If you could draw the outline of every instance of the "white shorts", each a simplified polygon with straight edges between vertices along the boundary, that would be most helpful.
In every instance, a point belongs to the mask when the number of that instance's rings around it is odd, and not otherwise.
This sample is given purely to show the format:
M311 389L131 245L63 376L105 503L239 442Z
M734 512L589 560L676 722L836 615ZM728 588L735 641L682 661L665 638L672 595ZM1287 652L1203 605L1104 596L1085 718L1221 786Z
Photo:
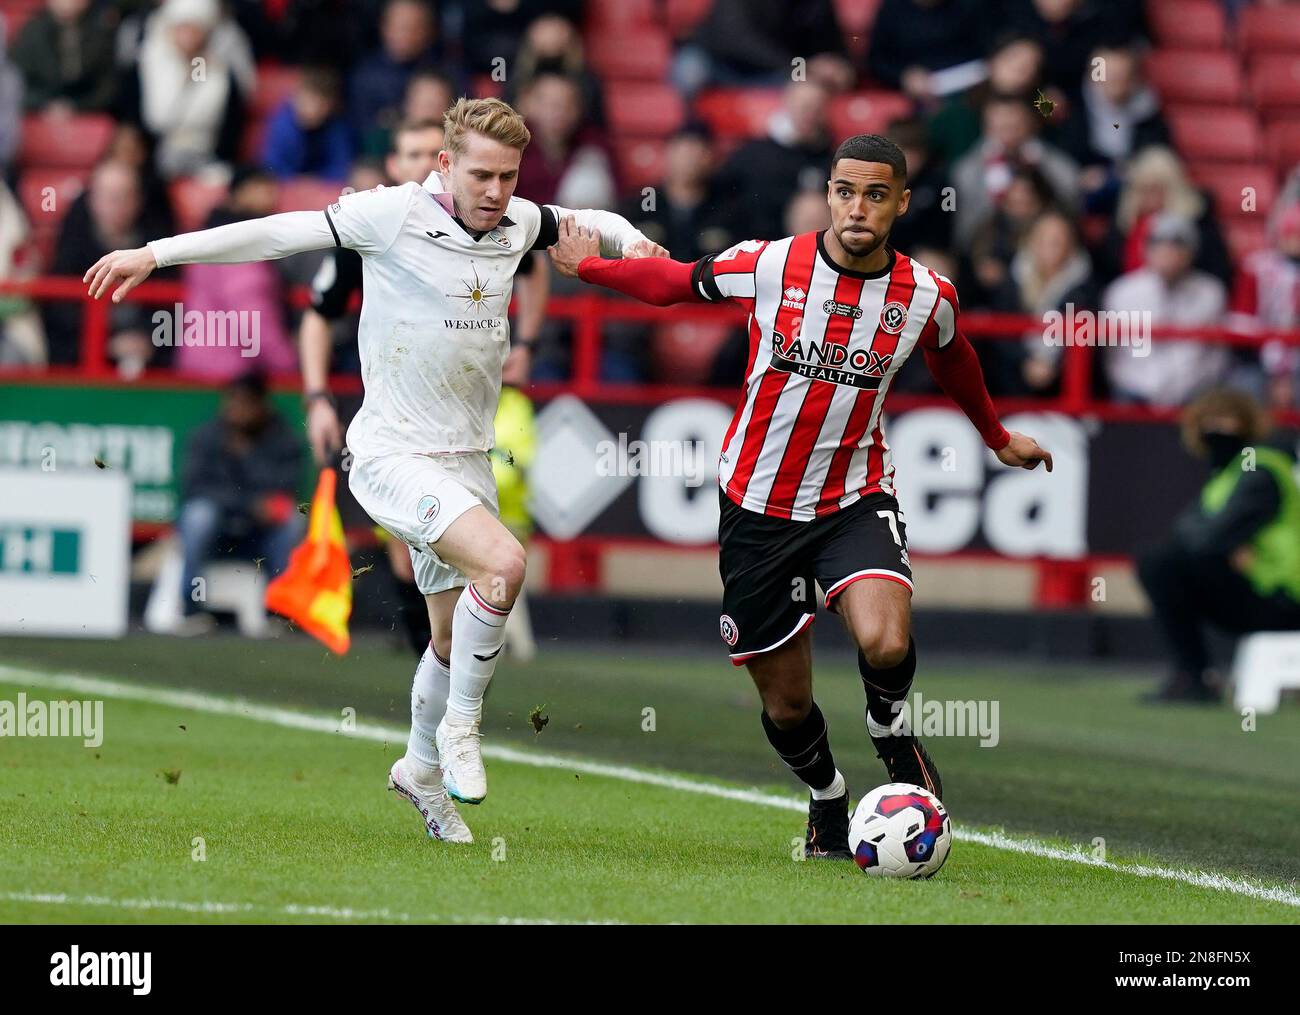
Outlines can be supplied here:
M460 571L439 559L432 547L455 519L473 507L481 505L498 518L497 490L490 460L484 451L450 455L394 454L365 459L355 458L349 471L349 487L356 500L375 522L408 545L418 588L425 595L467 585L467 579Z

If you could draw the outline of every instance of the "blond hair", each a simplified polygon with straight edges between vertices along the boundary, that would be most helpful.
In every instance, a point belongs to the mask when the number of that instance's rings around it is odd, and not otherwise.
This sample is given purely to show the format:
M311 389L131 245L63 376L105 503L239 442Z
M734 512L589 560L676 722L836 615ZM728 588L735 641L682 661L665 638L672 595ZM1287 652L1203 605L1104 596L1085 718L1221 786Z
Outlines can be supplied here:
M469 133L476 133L522 151L529 143L531 135L521 115L504 101L494 98L472 99L461 96L444 114L444 147L455 154L463 154Z
M1165 188L1167 196L1163 210L1197 221L1205 211L1205 202L1189 178L1183 163L1173 151L1163 146L1149 146L1137 153L1127 166L1127 179L1118 203L1116 218L1121 228L1127 232L1138 219L1138 188L1146 183L1160 185Z

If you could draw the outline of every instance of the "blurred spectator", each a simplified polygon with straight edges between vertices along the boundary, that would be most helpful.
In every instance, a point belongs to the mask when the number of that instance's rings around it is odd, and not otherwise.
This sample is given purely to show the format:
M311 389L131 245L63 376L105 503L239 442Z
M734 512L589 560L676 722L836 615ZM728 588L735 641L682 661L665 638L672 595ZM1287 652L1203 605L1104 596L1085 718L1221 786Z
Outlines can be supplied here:
M724 203L715 189L711 141L706 131L693 127L689 127L678 132L666 143L664 179L647 194L638 193L625 202L621 211L632 224L653 241L667 248L677 261L694 261L709 253L718 253L739 240L730 231Z
M76 199L62 222L49 274L81 277L99 258L114 250L136 248L165 233L156 227L162 221L157 210L146 206L139 173L127 163L112 160L100 163L93 172L87 191ZM126 376L135 376L155 351L149 339L150 315L142 304L124 303L110 306L108 353ZM81 301L48 303L44 311L50 364L74 364L81 359L82 309ZM166 278L172 272L164 271L158 277Z
M1103 312L1120 312L1129 323L1129 332L1144 328L1145 320L1155 326L1180 325L1198 328L1220 325L1226 306L1226 288L1217 278L1193 267L1198 238L1194 221L1174 213L1161 213L1152 221L1146 235L1147 247L1145 265L1120 277L1107 288L1102 299ZM1232 362L1225 346L1161 337L1150 342L1148 355L1138 355L1135 348L1107 348L1105 361L1115 397L1162 406L1182 405L1198 391L1224 377Z
M306 520L296 509L297 495L303 476L304 460L302 439L270 403L260 374L247 374L232 382L224 395L219 416L195 429L187 444L181 478L181 504L176 526L184 557L181 593L184 612L180 634L200 633L213 627L212 615L202 613L193 593L204 564L222 548L255 560L265 559L265 569L271 577L283 572L292 550L304 533Z
M944 163L954 163L979 141L981 129L981 110L989 95L1019 96L1030 102L1035 98L1042 78L1043 52L1041 43L1027 36L1011 34L1002 37L996 42L987 59L987 79L981 84L952 96L929 119L930 136Z
M539 203L552 203L572 208L597 208L613 206L617 199L617 189L608 152L599 134L584 124L581 89L575 81L557 72L548 71L535 76L521 96L519 111L525 118L532 134L532 140L524 152L520 168L519 194Z
M937 97L970 87L984 77L980 62L988 47L988 32L993 20L980 0L883 0L874 21L867 58L867 68L872 76L890 88L899 89L919 102L927 102Z
M106 111L112 103L115 83L113 39L110 26L99 9L88 0L47 0L46 8L26 22L14 41L12 57L15 65L21 70L25 84L24 107L31 111L41 110L65 113Z
M827 112L829 96L825 88L812 82L790 83L785 90L782 108L775 113L769 123L767 137L749 141L736 150L723 166L718 177L719 190L732 206L732 233L745 239L777 239L783 235L784 210L792 192L809 189L825 189L829 178L830 161L834 150L828 127Z
M1142 5L1134 3L1115 3L1110 0L1008 0L1006 19L1010 29L1037 39L1044 46L1045 58L1044 68L1049 86L1070 97L1077 97L1092 52L1104 43L1115 44L1128 43L1142 32Z
M675 57L673 72L674 83L689 97L706 86L777 86L801 78L792 77L797 68L810 80L836 92L852 88L855 74L845 54L832 0L714 0L710 11ZM796 59L807 61L806 66L795 64Z
M280 178L309 175L340 181L346 179L352 158L352 143L349 128L340 114L340 81L336 72L326 67L304 68L294 93L271 116L267 125L262 158L263 165Z
M1078 167L1067 154L1041 140L1038 135L1042 119L1031 105L1019 97L998 95L987 99L982 115L983 127L980 142L953 167L952 174L958 197L954 223L955 239L960 248L969 250L979 225L1002 200L1017 170L1025 166L1035 166L1051 184L1057 203L1073 208L1078 188Z
M0 18L0 179L4 178L17 152L21 133L21 120L23 109L23 82L22 75L9 58L6 49L6 26L4 18Z
M828 200L824 190L804 190L796 193L790 200L787 206L784 218L784 231L786 235L795 236L810 232L820 232L830 227L831 223Z
M1092 281L1092 263L1081 242L1074 219L1058 211L1047 211L1034 221L1010 265L1008 276L994 302L993 310L1029 315L1045 323L1047 314L1057 312L1069 317L1073 311L1092 311L1097 302L1097 293ZM1027 335L1023 344L997 340L984 345L991 389L1000 395L1058 395L1062 347L1046 344L1041 327Z
M511 70L507 80L507 99L513 102L527 90L528 86L538 75L548 72L560 73L576 83L580 89L587 122L602 126L604 122L603 101L599 79L588 69L585 60L582 40L573 22L558 15L545 15L529 25L522 43L511 64Z
M457 97L455 84L448 75L433 69L422 69L413 73L408 81L402 104L402 112L399 123L416 123L429 122L441 124L446 111ZM367 155L376 156L382 161L393 150L393 134L398 126L388 127L374 125L363 135L362 150Z
M1211 212L1210 201L1191 184L1181 160L1168 148L1152 147L1141 150L1128 166L1115 215L1098 251L1098 268L1104 282L1122 273L1134 271L1143 265L1147 249L1146 235L1157 214L1168 212L1189 218L1196 223L1198 234L1196 267L1215 276L1226 285L1232 280L1231 262L1222 234Z
M237 312L237 335L214 328L206 329L199 344L176 342L175 366L178 372L211 380L230 380L248 371L254 359L259 370L271 374L294 371L297 367L296 349L284 323L285 286L274 262L249 262L240 264L188 264L183 269L185 315L203 321L230 321L229 312ZM206 224L206 229L273 214L278 192L274 178L264 170L246 167L236 171L225 201L214 211Z
M0 295L0 365L24 364L44 365L47 355L45 338L39 315L29 300L22 296ZM24 263L22 258L30 238L30 225L19 203L4 181L0 177L0 279L26 279L36 276L36 267L29 257Z
M218 0L166 0L155 15L148 20L139 52L138 67L123 79L122 118L139 123L154 140L158 170L166 179L231 165L237 158L245 99L237 74L215 45L222 38L229 38L229 30L216 31L223 25Z
M215 20L208 34L205 57L215 59L232 73L242 95L252 95L256 86L256 64L252 43L236 19L225 14L219 3L216 7ZM168 1L158 3L154 0L120 0L121 20L117 29L115 42L116 60L119 71L132 73L140 60L146 38L156 28ZM343 46L329 50L328 59L334 59L339 51L348 51ZM253 0L245 0L236 7L241 14ZM346 0L351 4L357 4L359 0ZM283 59L285 55L278 53L274 57ZM294 0L296 7L302 0Z
M516 73L516 61L512 59L521 49L529 26L544 15L558 15L574 25L583 23L585 0L443 0L439 7L450 38L459 44L461 61L467 74L488 75L501 68L503 60L509 62L509 75Z
M350 87L350 120L357 136L363 136L375 126L389 130L399 119L405 91L409 80L417 70L433 66L435 58L436 25L433 12L423 0L390 0L384 7L380 24L380 47L359 62L352 72Z
M891 246L906 253L920 246L947 248L951 242L954 204L950 201L945 205L945 191L950 184L945 167L931 149L929 131L919 119L892 123L887 134L903 150L908 170L907 186L911 193L907 212L895 221L891 235Z
M1293 204L1282 212L1272 227L1270 246L1247 257L1237 277L1232 300L1232 310L1243 317L1242 325L1263 330L1292 331L1300 329L1300 205ZM1261 350L1261 359L1269 381L1268 399L1273 408L1290 409L1300 405L1300 350L1277 342L1268 342Z
M1206 702L1219 700L1220 686L1205 639L1210 626L1238 635L1259 631L1300 629L1300 497L1291 456L1262 444L1270 430L1265 412L1247 394L1219 387L1198 397L1183 414L1183 441L1189 452L1207 461L1210 476L1195 501L1176 519L1168 543L1141 556L1137 570L1171 659L1170 675L1148 700Z
M1015 172L1000 203L990 211L989 217L977 227L968 255L971 272L971 277L962 293L963 306L982 307L991 306L1007 280L1011 261L1021 249L1025 237L1031 227L1044 212L1055 206L1055 197L1051 185L1036 167L1025 166Z
M1139 54L1134 46L1102 46L1093 52L1092 59L1104 75L1099 81L1090 68L1083 81L1080 101L1054 132L1053 139L1084 168L1082 185L1085 192L1096 197L1093 202L1108 210L1113 208L1124 163L1137 151L1153 145L1169 145L1169 130L1160 114L1158 97L1145 79Z
M101 160L119 162L132 168L138 176L144 199L144 204L150 238L169 235L175 231L174 213L168 189L157 169L153 139L143 131L139 125L131 122L119 122L116 126Z

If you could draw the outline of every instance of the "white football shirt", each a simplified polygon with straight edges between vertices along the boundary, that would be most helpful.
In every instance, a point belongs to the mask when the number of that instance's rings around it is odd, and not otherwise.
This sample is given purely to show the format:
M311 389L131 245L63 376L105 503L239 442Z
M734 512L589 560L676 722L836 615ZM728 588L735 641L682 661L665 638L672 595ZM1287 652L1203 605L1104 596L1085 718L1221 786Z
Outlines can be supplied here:
M509 349L508 309L517 264L538 238L542 209L530 202L513 197L499 226L475 238L434 193L415 183L344 195L325 212L338 244L355 250L362 256L364 296L359 327L359 347L365 393L363 404L348 429L347 445L355 456L370 457L397 452L449 453L490 450L494 443L493 420L499 395L501 370Z

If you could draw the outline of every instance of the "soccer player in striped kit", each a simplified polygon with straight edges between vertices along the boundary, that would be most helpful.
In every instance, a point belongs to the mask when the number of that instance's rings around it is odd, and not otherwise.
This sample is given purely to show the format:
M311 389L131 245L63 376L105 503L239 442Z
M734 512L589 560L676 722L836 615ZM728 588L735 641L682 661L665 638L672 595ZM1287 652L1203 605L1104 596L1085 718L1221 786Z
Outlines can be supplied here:
M901 149L883 137L861 134L842 143L832 161L828 190L832 228L773 241L750 240L692 264L654 257L618 261L600 258L599 237L566 220L550 253L557 270L658 305L695 301L738 303L748 311L749 353L743 395L723 441L720 463L720 569L725 589L721 633L735 665L746 665L763 701L761 722L771 745L811 793L805 854L848 859L849 794L829 748L826 720L812 696L810 596L813 579L824 589L826 609L841 615L855 643L867 702L865 724L892 781L917 784L942 797L942 782L932 759L911 731L895 719L913 681L917 656L910 630L911 572L882 412L891 381L917 346L944 391L960 406L1004 465L1030 469L1053 460L1031 437L1004 430L989 398L974 350L959 328L959 302L952 282L888 246L893 220L908 209L907 167Z

